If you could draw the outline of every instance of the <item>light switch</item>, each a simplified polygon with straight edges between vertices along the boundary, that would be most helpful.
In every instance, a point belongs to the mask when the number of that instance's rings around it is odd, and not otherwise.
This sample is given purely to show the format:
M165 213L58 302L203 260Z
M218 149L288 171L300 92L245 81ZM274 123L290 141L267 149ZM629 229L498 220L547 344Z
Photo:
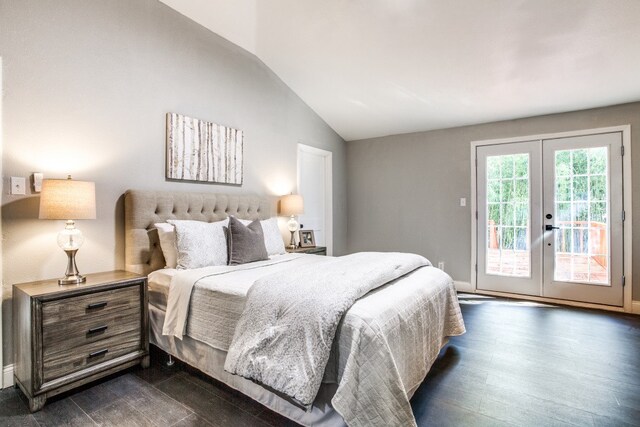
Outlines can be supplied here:
M466 206L466 198L460 198L460 206L462 207Z
M33 173L33 182L34 192L38 192L37 193L41 192L42 186L43 177L43 173L39 173L35 172L37 173Z
M26 181L25 177L12 177L10 178L11 190L11 194L14 195L25 195L26 193Z

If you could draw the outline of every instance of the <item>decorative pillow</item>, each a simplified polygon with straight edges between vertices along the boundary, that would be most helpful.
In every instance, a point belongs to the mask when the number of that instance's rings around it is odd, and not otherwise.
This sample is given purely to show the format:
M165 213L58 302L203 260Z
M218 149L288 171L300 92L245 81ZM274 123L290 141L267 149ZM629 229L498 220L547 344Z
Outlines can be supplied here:
M227 245L223 228L228 225L229 219L224 220L211 223L189 220L168 220L167 222L174 225L176 234L177 262L176 268L181 269L188 269L199 268L209 266L227 265Z
M165 261L166 268L176 268L177 262L176 235L174 226L168 223L156 223L155 226L158 233L161 248Z
M276 216L268 219L260 221L263 230L266 250L269 256L274 255L286 254L284 242L280 231ZM248 225L252 221L246 220L240 220L241 224Z
M228 236L229 265L238 265L268 259L268 254L265 245L264 235L260 221L256 220L252 222L247 226L243 225L242 222L234 217L229 217Z
M277 255L286 253L285 247L282 235L278 226L277 217L273 217L266 220L261 221L261 225L263 230L266 250L269 255Z

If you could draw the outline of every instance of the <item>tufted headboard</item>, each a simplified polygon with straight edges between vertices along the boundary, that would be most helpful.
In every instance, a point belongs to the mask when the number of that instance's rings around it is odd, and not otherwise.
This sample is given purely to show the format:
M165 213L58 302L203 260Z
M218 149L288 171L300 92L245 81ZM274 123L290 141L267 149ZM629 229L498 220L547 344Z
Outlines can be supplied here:
M229 214L241 219L268 219L271 215L271 203L267 198L251 195L236 195L213 193L197 193L169 192L138 190L128 190L125 194L124 200L125 214L125 270L144 275L164 267L165 262L159 243L158 233L153 224L171 219L194 220L212 222L225 219Z

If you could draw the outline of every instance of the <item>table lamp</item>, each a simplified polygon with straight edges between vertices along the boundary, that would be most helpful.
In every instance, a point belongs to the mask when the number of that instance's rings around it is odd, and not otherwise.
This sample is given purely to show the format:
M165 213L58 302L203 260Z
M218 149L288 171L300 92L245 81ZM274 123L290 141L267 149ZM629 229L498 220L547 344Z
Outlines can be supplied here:
M68 261L65 276L57 281L61 285L82 283L86 281L85 276L80 275L76 265L75 256L84 241L84 237L79 229L75 228L74 220L89 219L96 219L95 183L83 181L73 181L69 175L67 179L43 179L39 210L39 219L61 219L66 220L66 227L57 235L57 243L64 250L68 257Z
M302 196L297 194L291 194L289 195L283 196L280 202L280 214L283 216L291 216L287 224L287 225L291 235L290 243L288 247L291 249L296 249L294 234L298 229L299 225L295 218L296 216L304 213L304 205Z

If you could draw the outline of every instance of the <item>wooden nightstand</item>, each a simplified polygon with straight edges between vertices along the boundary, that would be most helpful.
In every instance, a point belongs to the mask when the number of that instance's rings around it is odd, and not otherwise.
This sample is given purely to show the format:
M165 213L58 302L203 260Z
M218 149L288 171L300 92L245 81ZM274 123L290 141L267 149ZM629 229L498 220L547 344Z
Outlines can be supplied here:
M57 279L13 285L13 323L15 355L14 375L16 383L28 398L30 411L39 411L44 405L47 398L139 363L144 367L149 366L147 277L123 271L115 271L86 275L86 283L75 285L58 285Z
M322 246L318 246L314 247L303 247L305 248L300 247L295 249L291 249L287 248L286 251L289 253L301 253L319 255L326 255L326 247Z

